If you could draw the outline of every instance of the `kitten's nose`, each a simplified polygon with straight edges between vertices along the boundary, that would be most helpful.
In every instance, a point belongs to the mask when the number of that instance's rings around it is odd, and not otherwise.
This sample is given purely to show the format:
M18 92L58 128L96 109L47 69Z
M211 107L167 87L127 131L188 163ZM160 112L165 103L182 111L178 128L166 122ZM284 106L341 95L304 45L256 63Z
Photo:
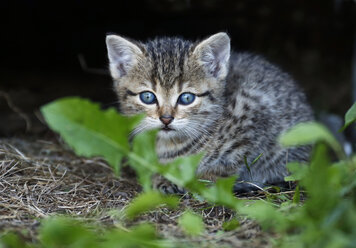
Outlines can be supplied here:
M168 125L173 121L174 117L170 115L161 115L163 116L159 116L161 117L159 118L163 124Z

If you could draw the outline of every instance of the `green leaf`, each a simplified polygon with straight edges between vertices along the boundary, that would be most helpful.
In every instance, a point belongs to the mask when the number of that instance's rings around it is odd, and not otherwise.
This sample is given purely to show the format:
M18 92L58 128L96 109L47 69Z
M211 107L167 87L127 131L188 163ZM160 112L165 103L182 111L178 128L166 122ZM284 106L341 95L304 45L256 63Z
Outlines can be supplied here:
M70 218L58 217L54 217L43 221L40 230L40 242L41 246L37 246L35 247L61 248L65 247L74 248L122 248L141 247L143 248L150 247L154 248L173 247L172 243L168 240L163 240L157 237L155 229L153 226L145 223L137 225L130 229L123 229L119 228L111 229L102 229L91 226L88 225Z
M23 241L20 237L20 236L16 234L11 232L12 233L7 233L2 235L0 239L0 247L3 248L29 248L30 246Z
M340 183L343 175L340 172L340 167L331 166L330 159L328 153L328 147L324 144L318 144L315 148L311 164L307 174L300 182L300 184L308 193L309 200L304 205L308 212L311 215L315 222L318 222L327 215L330 210L337 204L337 200L340 199L340 191L341 187Z
M270 204L268 202L258 201L251 205L242 207L240 208L240 212L244 214L246 214L250 217L258 221L263 227L267 229L269 228L273 228L277 230L284 230L286 226L288 223L286 217Z
M189 211L187 211L178 219L178 223L179 225L187 235L196 236L202 234L205 228L204 229L204 224L201 216L199 216Z
M129 151L128 135L132 129L142 117L136 117L129 118L120 116L115 109L111 108L107 110L101 110L99 104L93 103L88 100L76 97L68 97L50 103L42 107L41 111L50 128L59 133L70 147L79 155L87 157L100 156L106 159L109 164L118 172L118 167L121 160L125 153Z
M133 142L133 152L129 153L128 157L129 157L130 164L138 173L140 181L143 184L146 191L150 189L150 178L153 173L159 173L172 182L182 187L189 187L189 189L198 190L202 184L196 180L196 169L203 154L198 154L179 158L165 165L161 165L158 160L155 149L155 142L157 131L147 131L136 136Z
M56 248L67 247L76 248L89 247L87 248L93 247L91 248L97 247L97 237L89 228L85 226L81 223L72 219L65 218L61 217L55 217L43 221L40 230L40 240L43 247Z
M204 188L204 189L201 193L205 199L216 204L220 204L233 209L237 209L240 203L240 200L235 197L233 193L233 186L236 181L237 176L231 176L233 177L223 178L219 178L216 182L216 184L208 188Z
M103 238L104 240L99 248L131 248L135 247L140 248L153 248L174 247L171 242L167 240L163 240L157 237L155 229L152 225L144 223L132 228L131 230L126 230L116 229L106 233Z
M345 157L344 153L340 145L334 137L329 131L326 127L321 124L314 122L310 122L308 123L302 123L298 124L279 137L279 140L282 145L286 147L302 146L303 145L313 144L321 141L327 143L341 158Z
M130 161L142 164L143 162L145 166L149 166L155 170L155 169L159 163L158 160L155 149L155 143L157 132L157 130L150 130L152 131L147 131L139 134L134 138L133 143L133 147L132 152L136 155L142 158L144 158L144 161L135 161L135 158L131 158L131 160Z
M260 157L264 154L263 153L259 154L252 162L251 165L255 164L260 158Z
M249 173L251 173L251 170L247 160L247 157L246 156L242 157L244 158L244 163Z
M356 104L355 102L352 106L347 112L345 116L345 124L341 129L340 131L342 131L348 127L350 125L356 121Z
M247 158L248 157L244 156L244 163L250 175L250 177L252 177L251 172L251 167L249 167L256 163L263 154L263 153L259 154L251 163L251 164L248 163Z
M156 191L149 191L142 194L135 198L127 208L126 211L126 216L131 219L144 212L152 210L162 205L166 205L172 208L176 208L179 203L179 199L177 197L171 196L166 196Z
M187 187L193 190L199 190L204 184L198 181L196 175L196 169L203 154L193 155L179 158L168 164L160 167L160 172L169 180L178 185L182 187Z
M153 174L158 172L159 168L158 161L154 145L155 143L156 135L157 131L149 131L140 134L135 137L133 141L133 147L132 152L128 154L129 161L129 165L134 168L138 176L138 180L143 187L144 191L148 191L152 189L151 183L151 179Z
M287 166L288 169L291 173L291 175L285 177L284 180L287 181L298 181L305 177L309 170L308 166L307 165L296 162L290 162L292 163L288 163Z
M224 222L222 226L225 231L230 231L234 230L240 226L240 224L238 220L236 219L232 219L232 220L225 222Z
M297 203L296 204L300 203L300 192L299 185L297 185L295 189L295 192L293 196L293 203Z
M113 229L104 229L99 232L100 229L80 222L70 218L58 217L54 217L43 221L40 230L40 240L41 246L37 247L60 248L66 247L73 248L114 248L121 247L119 248L143 247L141 248L149 247L156 248L173 247L172 243L168 240L163 240L157 237L155 229L153 226L145 223L137 225L130 229L123 229L119 228Z

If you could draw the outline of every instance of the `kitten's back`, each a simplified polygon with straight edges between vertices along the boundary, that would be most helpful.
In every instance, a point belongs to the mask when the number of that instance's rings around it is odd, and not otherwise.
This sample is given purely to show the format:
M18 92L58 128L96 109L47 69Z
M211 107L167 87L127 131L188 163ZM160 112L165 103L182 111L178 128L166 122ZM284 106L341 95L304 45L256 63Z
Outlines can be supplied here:
M305 95L301 89L291 77L290 75L284 72L278 67L269 62L262 57L249 53L232 53L230 60L230 70L227 79L226 91L227 101L234 105L234 101L241 97L247 99L246 103L256 104L263 109L269 110L271 115L276 117L281 116L282 125L292 126L299 122L307 121L313 119L313 114ZM283 123L284 119L288 123Z
M214 144L209 147L209 155L204 158L198 172L203 175L224 175L239 174L240 180L264 183L274 183L281 182L288 173L285 165L291 161L305 161L309 158L310 147L287 149L281 147L278 142L279 135L296 124L313 120L313 114L304 94L294 81L288 74L283 72L276 66L268 62L262 57L247 53L231 53L230 68L227 78L225 95L226 99L226 112L214 139ZM248 170L245 162L249 164L262 153L259 160Z

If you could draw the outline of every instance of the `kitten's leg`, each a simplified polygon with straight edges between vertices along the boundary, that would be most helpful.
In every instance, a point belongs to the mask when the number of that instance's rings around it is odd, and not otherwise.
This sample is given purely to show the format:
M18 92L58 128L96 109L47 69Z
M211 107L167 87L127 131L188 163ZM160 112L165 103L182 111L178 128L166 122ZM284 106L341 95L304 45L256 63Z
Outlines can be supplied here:
M257 182L248 182L236 181L233 188L233 192L237 194L237 195L242 194L250 193L263 190L269 187L278 187L280 191L285 191L293 189L295 185L289 182L283 181L271 183L265 183L265 184Z
M242 194L259 191L264 190L262 189L266 186L264 184L256 182L250 182L236 181L233 188L233 192L237 194Z
M272 155L271 160L275 159L277 165L273 166L265 161L263 158L258 161L248 168L243 160L238 157L244 157L244 155L238 156L237 152L248 152L241 149L235 152L235 156L228 156L227 154L223 156L214 158L214 153L208 157L203 159L203 163L199 164L198 172L201 175L211 174L220 177L226 177L237 174L238 178L233 188L234 193L241 194L259 191L263 191L268 186L284 186L281 188L286 188L284 182L284 178L287 174L287 170L280 160L285 155L280 155L278 156ZM258 156L259 155L253 156L253 158Z
M278 187L281 191L292 190L295 186L293 183L284 181L285 176L290 175L285 165L289 162L288 158L292 161L297 161L304 162L308 160L310 149L309 147L291 148L287 153L287 150L280 150L273 153L270 153L266 159L263 158L256 163L251 166L249 170L245 167L242 167L239 172L239 178L235 185L234 190L238 193L245 193L251 191L259 191L258 187L252 185L255 184L264 188ZM250 185L246 185L246 183L242 183L238 181L251 182Z
M171 182L162 176L157 174L156 173L153 177L152 184L153 182L153 187L158 190L162 193L165 194L169 194L184 195L188 192L185 189Z
M251 166L247 168L247 165L242 165L237 173L238 174L238 178L235 184L233 189L234 193L239 194L251 193L259 191L263 191L267 188L271 186L276 186L283 181L284 176L278 175L286 169L281 166L276 166L273 168L269 168L267 161L261 160Z

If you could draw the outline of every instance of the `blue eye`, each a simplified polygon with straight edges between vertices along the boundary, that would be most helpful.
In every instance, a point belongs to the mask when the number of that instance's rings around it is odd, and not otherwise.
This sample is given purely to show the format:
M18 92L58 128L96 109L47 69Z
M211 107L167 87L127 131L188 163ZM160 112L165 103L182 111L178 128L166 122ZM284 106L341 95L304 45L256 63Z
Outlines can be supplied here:
M178 101L178 103L184 105L188 105L192 103L195 99L195 95L191 93L183 93L179 96Z
M156 103L156 97L152 92L146 91L145 92L141 92L139 96L140 96L141 101L146 104L152 104Z

